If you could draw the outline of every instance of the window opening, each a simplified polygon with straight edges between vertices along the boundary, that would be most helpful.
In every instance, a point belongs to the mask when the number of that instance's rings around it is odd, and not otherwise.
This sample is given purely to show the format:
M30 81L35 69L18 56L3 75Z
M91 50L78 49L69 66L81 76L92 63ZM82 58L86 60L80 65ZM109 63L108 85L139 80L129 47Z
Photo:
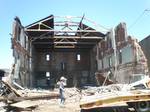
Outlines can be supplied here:
M80 54L77 54L77 61L80 61L81 59L81 58Z
M50 55L48 54L46 54L46 61L50 61Z
M50 72L46 72L46 76L47 78L50 77Z

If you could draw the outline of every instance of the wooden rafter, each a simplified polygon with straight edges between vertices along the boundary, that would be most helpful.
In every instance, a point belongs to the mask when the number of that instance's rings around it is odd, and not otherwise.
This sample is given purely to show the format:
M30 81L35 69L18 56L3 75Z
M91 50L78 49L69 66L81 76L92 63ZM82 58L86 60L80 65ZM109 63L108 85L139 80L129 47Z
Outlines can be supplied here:
M104 38L105 34L101 33L101 31L98 31L98 30L84 24L83 23L84 19L85 21L85 17L75 17L69 16L63 17L59 17L51 15L51 16L48 17L44 19L38 21L26 27L25 26L25 30L28 34L33 42L37 40L37 42L41 40L44 42L43 40L45 40L49 39L51 45L54 45L54 49L56 46L60 46L66 48L68 45L72 47L72 46L74 47L81 44L81 45L95 45L96 43ZM76 19L80 19L80 21L76 21ZM89 42L92 41L92 44ZM45 45L47 44L42 43ZM95 44L94 42L95 40ZM84 43L85 41L85 44Z

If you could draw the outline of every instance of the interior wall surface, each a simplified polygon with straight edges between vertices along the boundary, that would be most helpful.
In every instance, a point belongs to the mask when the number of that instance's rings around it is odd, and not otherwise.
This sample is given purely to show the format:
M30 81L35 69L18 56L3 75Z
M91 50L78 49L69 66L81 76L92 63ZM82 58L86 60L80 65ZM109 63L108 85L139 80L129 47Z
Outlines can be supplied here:
M62 51L49 50L43 49L45 50L39 49L34 49L32 56L33 59L32 59L34 83L33 85L37 86L35 87L40 87L45 88L49 86L54 87L55 85L59 80L61 76L63 76L67 78L67 86L81 86L87 84L89 79L91 62L90 61L90 50L71 51L61 50ZM49 81L49 85L48 84L48 79ZM45 75L48 74L48 76Z

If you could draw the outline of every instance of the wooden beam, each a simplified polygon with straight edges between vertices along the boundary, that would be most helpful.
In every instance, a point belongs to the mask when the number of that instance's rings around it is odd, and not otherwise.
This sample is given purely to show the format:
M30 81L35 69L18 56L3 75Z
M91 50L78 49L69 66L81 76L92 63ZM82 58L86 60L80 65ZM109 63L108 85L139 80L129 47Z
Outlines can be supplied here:
M95 36L97 37L93 36L94 37L86 36L80 36L82 37L78 36L55 36L50 38L55 38L59 39L63 38L70 39L74 39L72 38L77 39L103 39L103 37L99 37Z
M2 96L0 96L0 101L7 101L7 98L6 98Z
M63 46L59 45L61 46L57 45L53 47L56 48L75 48L75 46Z
M21 97L20 93L13 87L6 81L2 80L2 81L9 90L14 93L17 97Z
M39 24L46 21L54 18L55 17L51 16L43 20L41 20L32 24L25 27L25 29L27 29L31 27Z
M34 39L95 39L99 40L103 39L103 37L93 36L55 36L51 37L53 36L45 37L46 36L41 37L37 36L39 37L31 37Z
M11 104L10 105L11 107L15 107L20 109L24 109L32 107L35 107L39 105L40 103L40 102L28 100L25 100L23 101Z
M100 31L92 30L57 30L43 29L29 29L25 28L25 31L30 32L40 32L38 31L43 32L55 32L64 33L65 32L70 33L83 32L88 32L95 33L93 32L98 33L100 33Z
M33 42L33 44L75 44L88 45L93 45L97 43L95 42Z

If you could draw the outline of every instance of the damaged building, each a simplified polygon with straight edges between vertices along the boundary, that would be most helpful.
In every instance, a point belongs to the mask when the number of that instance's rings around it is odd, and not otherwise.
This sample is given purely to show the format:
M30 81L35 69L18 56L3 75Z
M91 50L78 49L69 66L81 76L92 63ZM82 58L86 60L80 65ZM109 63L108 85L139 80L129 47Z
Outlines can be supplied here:
M147 60L142 50L140 45L138 43L137 39L135 39L132 37L127 35L126 23L121 23L113 30L115 31L108 32L104 40L100 42L99 41L98 50L98 56L97 60L98 64L98 73L96 73L96 77L98 81L99 84L102 84L104 78L100 76L104 76L107 78L112 80L113 81L108 80L108 84L111 83L122 83L126 84L134 82L139 80L147 75L148 75L148 71Z
M25 87L29 87L44 88L54 87L59 80L61 76L67 77L67 86L70 87L75 86L94 85L103 83L105 77L109 74L108 78L114 82L125 83L129 83L137 79L131 77L139 76L139 74L145 74L148 72L147 67L147 61L136 39L134 39L130 36L127 35L126 23L120 23L115 29L111 29L104 32L97 29L97 24L84 17L73 17L69 16L63 17L51 15L47 17L24 27L18 17L15 18L13 24L12 45L14 60L13 70L12 72L14 80L21 85Z

